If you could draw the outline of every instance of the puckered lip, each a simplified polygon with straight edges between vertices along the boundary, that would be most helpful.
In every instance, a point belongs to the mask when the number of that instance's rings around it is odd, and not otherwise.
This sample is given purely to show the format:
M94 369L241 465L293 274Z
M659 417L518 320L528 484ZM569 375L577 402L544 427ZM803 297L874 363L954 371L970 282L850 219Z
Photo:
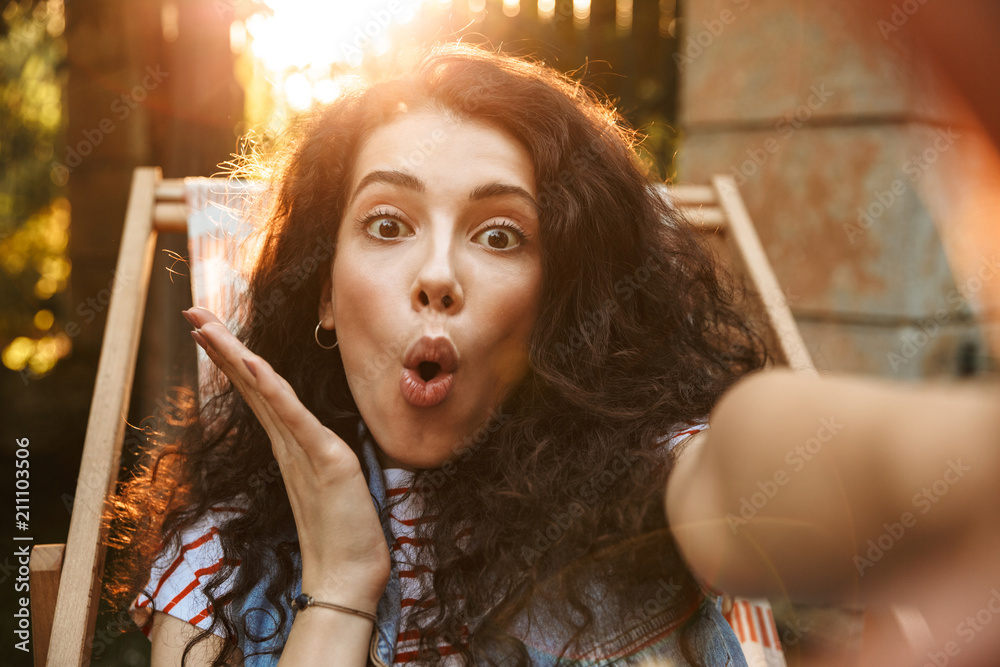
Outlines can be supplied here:
M403 366L408 369L417 369L422 362L432 362L438 364L443 373L453 373L457 370L459 362L458 353L454 344L447 336L441 335L433 336L425 335L415 341L409 347L404 356Z

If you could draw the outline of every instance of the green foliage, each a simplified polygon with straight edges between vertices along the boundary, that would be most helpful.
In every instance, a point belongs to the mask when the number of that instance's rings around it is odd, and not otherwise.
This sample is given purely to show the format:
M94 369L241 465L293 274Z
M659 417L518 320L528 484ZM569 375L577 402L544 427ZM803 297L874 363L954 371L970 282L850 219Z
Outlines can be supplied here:
M58 0L10 2L4 7L0 24L0 200L0 270L5 278L0 292L0 339L4 364L16 371L26 367L35 374L46 373L69 349L69 341L45 335L53 326L53 297L64 289L71 268L65 255L68 237L69 211L53 169L55 150L65 126L62 102L65 43L61 36L64 25L62 3Z

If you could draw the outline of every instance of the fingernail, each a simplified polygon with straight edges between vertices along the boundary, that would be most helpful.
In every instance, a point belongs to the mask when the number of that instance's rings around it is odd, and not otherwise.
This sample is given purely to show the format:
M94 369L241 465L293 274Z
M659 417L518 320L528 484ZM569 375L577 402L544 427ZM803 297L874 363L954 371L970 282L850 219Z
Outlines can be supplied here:
M206 338L202 335L198 329L196 329L190 332L193 339L200 345L204 348L209 349L209 344Z
M183 317L193 326L198 329L198 323L194 316L187 310L183 310L182 313Z
M253 377L257 378L257 374L255 370L248 359L244 358L243 361L244 364L247 368Z

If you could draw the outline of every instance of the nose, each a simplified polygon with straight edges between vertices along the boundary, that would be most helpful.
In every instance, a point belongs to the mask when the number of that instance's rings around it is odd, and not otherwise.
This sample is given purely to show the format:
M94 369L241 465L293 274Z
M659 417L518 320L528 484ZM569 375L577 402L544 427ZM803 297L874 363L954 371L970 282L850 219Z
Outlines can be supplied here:
M426 238L426 246L423 250L424 255L411 291L411 301L416 311L429 309L436 312L455 314L460 311L464 302L462 287L457 275L455 252L450 239L440 238Z

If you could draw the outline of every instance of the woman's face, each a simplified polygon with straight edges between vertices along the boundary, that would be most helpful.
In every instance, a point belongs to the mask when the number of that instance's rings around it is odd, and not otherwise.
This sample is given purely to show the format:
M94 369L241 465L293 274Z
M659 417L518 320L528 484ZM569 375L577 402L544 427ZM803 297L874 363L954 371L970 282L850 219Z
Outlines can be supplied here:
M319 306L324 328L335 327L348 382L360 412L389 465L423 468L436 467L455 455L487 421L504 419L495 409L527 371L527 348L538 314L542 281L542 264L534 169L528 151L516 140L490 125L437 111L424 110L403 114L370 134L359 150L349 184L348 201L339 231L328 291Z

